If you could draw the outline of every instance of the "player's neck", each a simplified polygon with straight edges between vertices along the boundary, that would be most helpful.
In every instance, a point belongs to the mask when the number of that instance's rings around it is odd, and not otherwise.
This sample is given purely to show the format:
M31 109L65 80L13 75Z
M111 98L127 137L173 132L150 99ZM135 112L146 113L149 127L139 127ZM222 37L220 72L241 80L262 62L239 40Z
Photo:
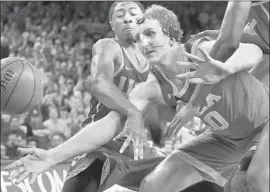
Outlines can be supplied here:
M136 45L136 41L135 43L134 39L126 39L118 38L117 35L115 39L119 42L120 45L121 43L121 46L126 47L135 47Z

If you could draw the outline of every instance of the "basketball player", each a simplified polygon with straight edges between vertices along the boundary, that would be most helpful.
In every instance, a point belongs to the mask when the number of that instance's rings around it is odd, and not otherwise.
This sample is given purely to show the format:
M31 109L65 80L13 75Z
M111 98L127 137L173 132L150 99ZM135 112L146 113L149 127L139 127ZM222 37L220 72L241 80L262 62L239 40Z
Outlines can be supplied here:
M117 37L109 40L109 38L99 40L93 47L93 58L91 64L91 78L88 85L92 95L94 96L90 103L91 109L89 116L83 123L83 126L101 119L105 116L112 110L117 111L125 115L127 119L125 125L125 129L129 129L129 125L137 128L140 137L136 137L135 139L144 139L144 124L142 114L126 97L135 86L137 84L146 80L149 72L149 64L140 52L134 41L134 37L138 30L137 21L141 16L144 11L143 5L138 2L116 2L112 4L109 13L109 22ZM114 166L115 160L110 157L114 153L119 151L118 147L122 145L122 141L118 141L109 143L101 148L99 152L76 158L73 163L67 177L68 178L64 185L63 192L88 191L96 191L102 178L106 172L106 164L110 163ZM144 146L139 146L139 142L132 137L134 149L142 149ZM143 149L134 153L134 158L137 159L142 156Z
M193 142L176 151L164 161L149 175L142 181L140 191L179 191L203 180L213 181L223 186L229 173L241 159L248 147L260 132L266 120L265 114L268 107L267 102L262 104L262 100L268 99L268 95L260 83L245 72L240 72L218 84L202 107L201 116L213 129L213 133L205 133ZM129 99L142 111L154 104L161 104L175 108L177 104L174 95L175 93L182 101L187 103L194 90L194 86L189 86L188 81L183 82L175 78L176 74L182 73L185 69L179 66L176 61L186 61L184 52L189 50L193 53L197 52L197 45L209 51L214 42L202 39L192 45L188 44L184 45L179 43L182 33L176 15L161 6L151 6L144 16L144 21L141 25L141 29L136 39L145 55L154 66L152 72L145 83L139 84L131 93ZM63 144L49 151L38 149L19 149L22 153L31 155L21 159L10 165L8 169L17 168L17 172L11 178L18 178L18 182L31 174L37 175L45 171L53 165L71 157L89 151L93 151L114 137L122 129L121 115L115 112L110 112L106 117L87 126L80 132ZM140 183L143 176L156 166L148 167L154 163L158 163L164 158L155 152L152 157L145 157L138 165L136 161L130 162L131 156L124 153L113 172L111 172L102 185L110 186L116 183L126 186L136 180L136 184ZM255 64L261 57L261 51L255 45L242 45L227 62L251 62ZM242 94L246 94L251 103L247 106L244 101L235 102L242 107L247 107L242 111L234 108L232 101L236 90ZM246 84L256 84L257 89L256 94L251 94ZM216 112L219 116L222 124L216 124L211 118L216 116ZM246 125L244 130L234 125L239 122ZM254 119L251 107L255 107L258 118ZM101 127L106 134L101 135ZM238 115L235 120L229 116L235 117L234 114ZM242 60L243 53L247 55ZM240 147L235 150L235 145Z
M202 180L207 180L215 182L222 186L226 183L226 179L238 164L252 145L257 141L261 131L264 127L264 131L268 129L268 109L269 104L267 91L263 85L250 75L245 72L241 71L216 84L200 108L198 115L212 128L212 134L207 132L180 149L174 152L174 154L168 157L149 175L143 180L140 191L179 191ZM169 15L169 13L164 14L164 10L159 14L153 9L151 14L147 10L145 15L144 30L140 33L141 39L136 41L142 45L150 61L157 60L165 63L165 70L161 70L169 77L173 77L173 74L168 73L168 67L166 57L162 53L175 57L175 51L171 50L167 52L163 48L158 51L155 45L163 45L162 40L162 35L164 29L165 23L173 23L172 21L162 22L160 15ZM227 66L236 62L240 66L248 65L254 62L232 60L232 57L226 61ZM256 180L251 179L249 182L262 192L269 188L264 185L258 185ZM197 42L201 48L206 46L210 42L205 42L200 38ZM211 75L212 68L204 68L206 70L197 72ZM241 53L246 56L256 52L244 50L246 51ZM169 67L173 72L177 72L176 68ZM263 173L256 177L268 176ZM263 111L256 113L261 109L257 106L263 107ZM205 57L209 58L205 52L202 52ZM250 86L257 90L250 91ZM249 170L258 167L250 166ZM259 100L252 98L254 96L260 98ZM240 103L237 101L240 97L242 101ZM163 96L169 95L168 94L163 92ZM172 27L168 29L175 31ZM208 47L209 52L212 47ZM170 64L174 60L169 60ZM259 56L257 62L261 59ZM245 105L248 101L248 106ZM184 111L180 110L180 113Z

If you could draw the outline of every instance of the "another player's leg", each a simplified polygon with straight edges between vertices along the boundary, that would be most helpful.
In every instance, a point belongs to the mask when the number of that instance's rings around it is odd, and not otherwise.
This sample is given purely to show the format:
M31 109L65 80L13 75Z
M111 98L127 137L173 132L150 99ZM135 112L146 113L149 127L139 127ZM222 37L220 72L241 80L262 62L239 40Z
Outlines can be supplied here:
M172 154L159 164L154 170L154 171L144 178L141 184L139 192L177 192L185 189L192 185L193 185L202 181L203 179L202 175L191 165L178 157L174 154Z
M250 186L251 190L251 191L262 192L268 192L269 190L269 121L268 121L263 130L254 155L252 158L250 165L247 171L247 180Z
M235 162L240 161L241 155L236 153L236 151L231 147L231 143L227 142L227 145L222 142L220 137L218 138L213 134L212 134L207 131L194 140L188 143L184 146L174 151L173 154L168 157L163 161L148 175L144 179L141 184L140 192L152 191L157 192L176 192L184 190L189 187L202 181L206 181L213 182L222 187L224 186L227 180L226 178L231 174L231 172L236 166Z
M62 192L79 192L77 191L84 192L93 192L97 191L100 182L103 164L103 161L96 159L88 168L77 175L69 179L65 182L63 187Z

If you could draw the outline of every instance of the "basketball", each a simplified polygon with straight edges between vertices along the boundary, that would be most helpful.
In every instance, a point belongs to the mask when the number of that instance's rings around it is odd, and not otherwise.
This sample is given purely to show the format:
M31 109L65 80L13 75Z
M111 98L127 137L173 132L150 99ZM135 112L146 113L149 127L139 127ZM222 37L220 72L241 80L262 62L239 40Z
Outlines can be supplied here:
M14 115L22 114L32 109L41 99L43 95L42 77L41 72L36 69L31 63L26 60L21 59L14 57L7 58L1 59L1 112L5 114Z

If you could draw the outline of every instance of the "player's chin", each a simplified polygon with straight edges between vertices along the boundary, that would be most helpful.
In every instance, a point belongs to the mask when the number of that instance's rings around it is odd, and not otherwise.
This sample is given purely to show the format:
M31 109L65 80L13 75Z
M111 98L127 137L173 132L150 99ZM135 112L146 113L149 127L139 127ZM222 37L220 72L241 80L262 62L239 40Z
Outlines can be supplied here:
M136 33L135 30L126 30L125 33L126 39L129 39L135 41L135 37Z

